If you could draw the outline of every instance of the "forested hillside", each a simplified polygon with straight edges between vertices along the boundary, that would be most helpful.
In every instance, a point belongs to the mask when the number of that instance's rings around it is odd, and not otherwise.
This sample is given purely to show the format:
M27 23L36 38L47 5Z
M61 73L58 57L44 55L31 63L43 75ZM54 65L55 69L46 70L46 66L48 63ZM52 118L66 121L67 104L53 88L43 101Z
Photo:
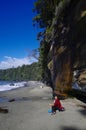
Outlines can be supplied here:
M34 63L30 65L24 65L21 67L8 69L4 70L0 70L0 80L4 80L15 81L19 81L34 80L40 80L41 79L41 75L40 71L39 67L40 68L38 63Z

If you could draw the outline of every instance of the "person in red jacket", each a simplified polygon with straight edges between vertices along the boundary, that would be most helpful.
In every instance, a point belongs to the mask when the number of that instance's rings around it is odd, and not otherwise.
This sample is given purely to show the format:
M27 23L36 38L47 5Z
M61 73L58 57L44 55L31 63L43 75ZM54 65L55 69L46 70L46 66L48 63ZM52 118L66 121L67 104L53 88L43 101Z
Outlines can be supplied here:
M52 107L52 114L56 114L56 110L63 111L64 111L64 107L62 106L60 101L56 95L55 98L52 104L49 105Z

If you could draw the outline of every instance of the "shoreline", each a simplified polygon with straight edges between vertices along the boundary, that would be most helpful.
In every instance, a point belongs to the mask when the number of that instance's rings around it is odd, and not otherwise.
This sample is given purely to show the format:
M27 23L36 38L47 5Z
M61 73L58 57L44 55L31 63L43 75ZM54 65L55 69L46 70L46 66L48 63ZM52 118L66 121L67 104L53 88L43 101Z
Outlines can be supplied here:
M40 86L42 85L40 83L39 85L34 82L31 86L25 87L10 91L3 92L2 95L0 92L0 97L8 98L11 99L15 98L21 100L16 100L12 102L5 102L1 103L0 101L0 107L5 108L3 109L8 109L8 113L0 113L0 126L1 130L41 130L85 130L86 126L86 104L80 101L75 98L71 99L70 98L63 100L61 100L62 105L65 107L66 111L62 112L57 111L56 115L52 116L52 115L48 113L49 105L52 101L52 93L51 88L48 87L44 85L42 89ZM36 85L34 86L33 86L34 84Z

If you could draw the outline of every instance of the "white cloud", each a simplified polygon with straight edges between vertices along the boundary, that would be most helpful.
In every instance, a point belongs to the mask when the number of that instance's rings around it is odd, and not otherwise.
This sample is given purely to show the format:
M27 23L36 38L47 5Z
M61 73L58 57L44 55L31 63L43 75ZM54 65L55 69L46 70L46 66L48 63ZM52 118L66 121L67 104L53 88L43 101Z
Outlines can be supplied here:
M24 65L28 65L34 62L38 62L36 61L38 60L33 57L31 57L27 58L29 57L19 58L21 59L13 57L6 56L4 57L5 59L4 60L0 62L0 69L14 68L12 67L16 68L16 67Z

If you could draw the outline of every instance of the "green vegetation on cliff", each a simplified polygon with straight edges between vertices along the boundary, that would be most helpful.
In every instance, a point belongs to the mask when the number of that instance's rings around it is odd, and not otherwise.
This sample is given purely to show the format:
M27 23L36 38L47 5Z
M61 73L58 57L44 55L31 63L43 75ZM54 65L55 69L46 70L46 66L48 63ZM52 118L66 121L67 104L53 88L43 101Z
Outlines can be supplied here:
M78 68L83 68L84 65L86 69L86 44L86 38L85 34L86 30L86 0L41 0L37 0L35 3L34 11L36 12L36 15L33 20L35 25L36 24L37 24L41 30L38 35L38 39L40 40L40 58L41 72L42 78L47 80L46 76L47 77L49 77L52 82L52 86L55 91L66 92L70 90L71 90L71 85L73 77L73 72L74 70L78 70ZM48 64L52 62L51 66L50 68ZM50 74L48 73L52 72L51 73L51 76L49 76ZM50 70L50 72L49 72L48 68L48 66Z

